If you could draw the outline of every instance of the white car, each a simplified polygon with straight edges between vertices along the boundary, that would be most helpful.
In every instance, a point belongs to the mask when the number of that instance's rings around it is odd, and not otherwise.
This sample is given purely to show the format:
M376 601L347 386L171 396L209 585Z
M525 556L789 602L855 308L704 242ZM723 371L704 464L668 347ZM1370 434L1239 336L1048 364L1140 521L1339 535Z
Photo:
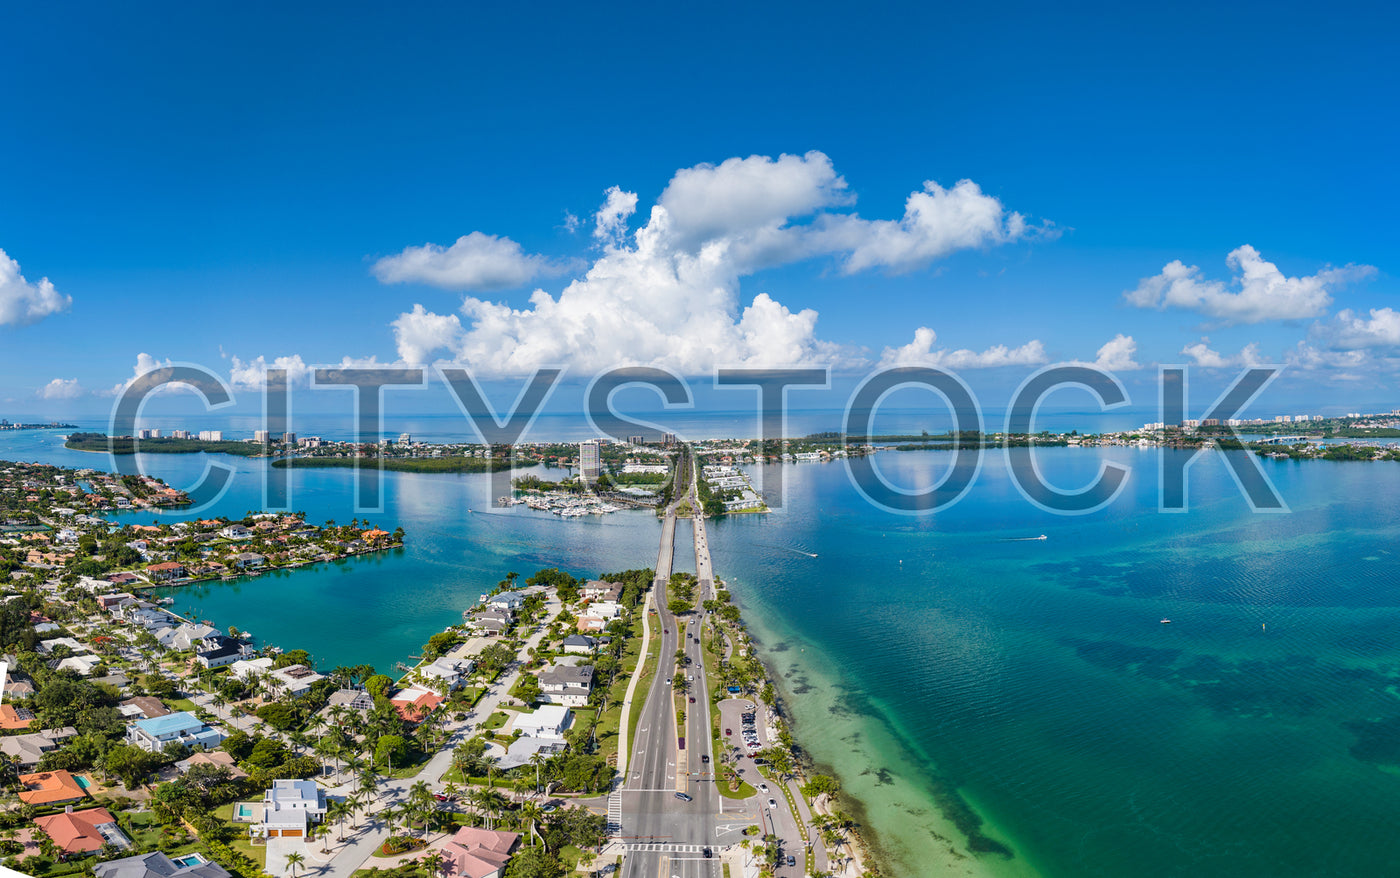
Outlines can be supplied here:
M765 794L769 793L769 789L766 783L760 783L758 786L759 791Z
M776 800L770 797L767 801L768 808L775 809L777 806Z

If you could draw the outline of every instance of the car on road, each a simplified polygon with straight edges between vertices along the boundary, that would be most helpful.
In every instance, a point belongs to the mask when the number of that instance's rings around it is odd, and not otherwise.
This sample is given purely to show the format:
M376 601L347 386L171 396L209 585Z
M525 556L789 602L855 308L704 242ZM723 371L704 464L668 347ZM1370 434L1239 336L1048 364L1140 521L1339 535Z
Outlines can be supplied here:
M708 764L710 761L710 757L707 755L702 755L701 759L702 763Z
M732 729L726 727L725 731L725 735L728 736L732 735Z
M789 854L786 858L786 865L791 867L796 865L795 857Z
M713 857L713 851L707 847L703 849L702 854L705 859L709 859Z
M692 801L692 797L686 793L680 792L675 792L675 798L682 801L687 802Z
M777 806L776 800L773 798L769 798L767 801L767 807L774 810Z
M770 791L766 783L760 783L758 786L759 791L766 794Z
M692 696L689 699L689 703L696 703L696 698Z

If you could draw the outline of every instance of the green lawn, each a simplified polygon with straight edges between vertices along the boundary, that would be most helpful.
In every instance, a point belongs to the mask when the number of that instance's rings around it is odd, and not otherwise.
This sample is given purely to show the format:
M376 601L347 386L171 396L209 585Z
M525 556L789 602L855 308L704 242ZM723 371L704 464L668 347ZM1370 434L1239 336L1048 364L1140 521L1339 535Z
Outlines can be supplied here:
M164 703L173 711L184 711L193 713L198 709L196 705L188 699L164 699Z
M481 729L493 731L504 726L509 719L506 713L500 711L496 711L491 714L481 726Z

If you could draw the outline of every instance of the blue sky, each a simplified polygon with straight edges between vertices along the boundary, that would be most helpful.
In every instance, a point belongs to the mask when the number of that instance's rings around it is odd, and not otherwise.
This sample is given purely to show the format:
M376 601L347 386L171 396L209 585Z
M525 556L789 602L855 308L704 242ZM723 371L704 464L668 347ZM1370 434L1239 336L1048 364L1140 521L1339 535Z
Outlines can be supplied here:
M455 361L502 380L551 360L581 375L631 358L701 375L718 363L822 362L855 377L885 361L949 366L999 401L1040 363L1077 360L1108 365L1147 403L1157 363L1200 363L1202 387L1225 381L1247 362L1291 364L1269 395L1280 411L1391 405L1400 348L1396 246L1395 12L1379 6L1202 5L1143 10L1113 6L861 7L805 3L764 10L750 5L510 8L418 5L403 11L353 5L37 5L6 11L5 124L0 127L0 251L0 416L102 413L140 362L200 362L254 387L260 362Z

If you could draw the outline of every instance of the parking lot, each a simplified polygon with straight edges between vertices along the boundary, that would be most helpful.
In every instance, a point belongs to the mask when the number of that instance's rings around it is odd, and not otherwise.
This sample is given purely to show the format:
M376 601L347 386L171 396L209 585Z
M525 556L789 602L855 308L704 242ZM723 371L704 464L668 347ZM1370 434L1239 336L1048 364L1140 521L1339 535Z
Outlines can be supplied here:
M751 700L744 699L729 699L719 703L721 726L721 745L727 748L737 748L742 755L748 756L768 746L768 734L761 719L762 713Z

